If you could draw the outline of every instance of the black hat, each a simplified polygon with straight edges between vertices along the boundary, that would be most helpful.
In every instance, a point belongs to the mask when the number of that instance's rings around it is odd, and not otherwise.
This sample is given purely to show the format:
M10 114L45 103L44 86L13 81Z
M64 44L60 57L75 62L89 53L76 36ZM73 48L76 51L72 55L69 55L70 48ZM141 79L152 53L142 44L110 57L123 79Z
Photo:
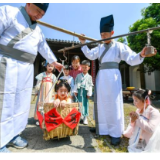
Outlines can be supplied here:
M109 16L101 18L100 25L100 33L105 32L109 32L113 31L114 21L113 15L109 15Z
M45 13L49 5L49 3L32 3L41 9L42 9Z

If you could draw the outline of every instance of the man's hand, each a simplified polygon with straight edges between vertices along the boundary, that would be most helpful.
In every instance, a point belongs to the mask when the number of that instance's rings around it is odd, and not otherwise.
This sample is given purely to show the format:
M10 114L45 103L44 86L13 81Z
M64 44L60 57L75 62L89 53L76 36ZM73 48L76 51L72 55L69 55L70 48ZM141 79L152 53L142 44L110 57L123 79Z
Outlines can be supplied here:
M145 54L147 47L144 47L140 54L140 56L144 58L145 57L147 56ZM154 50L155 56L157 52L156 48L155 47Z
M63 67L63 65L57 62L54 62L52 63L56 69L60 72Z
M85 38L81 38L79 37L80 42L83 44L85 43L86 39ZM82 34L80 35L84 36L86 35Z

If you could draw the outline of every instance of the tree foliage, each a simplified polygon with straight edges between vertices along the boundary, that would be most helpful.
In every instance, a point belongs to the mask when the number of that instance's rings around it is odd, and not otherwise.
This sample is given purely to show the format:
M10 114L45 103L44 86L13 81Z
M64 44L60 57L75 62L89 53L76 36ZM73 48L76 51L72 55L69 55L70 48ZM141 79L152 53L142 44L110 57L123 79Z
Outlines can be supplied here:
M129 27L130 32L132 32L142 30L149 28L156 27L160 24L160 4L153 3L155 4L149 4L151 5L146 8L142 9L142 14L143 18L141 20L137 20L133 25ZM151 44L156 48L158 53L157 54L156 56L148 58L145 58L144 63L148 67L148 71L160 70L160 54L159 56L160 50L160 29L158 30L154 30L151 34ZM135 52L139 53L147 43L147 33L141 33L139 34L138 34L130 36L127 37L128 44L132 50L136 51Z
M116 41L123 43L127 42L126 41L126 39L122 37L120 38Z

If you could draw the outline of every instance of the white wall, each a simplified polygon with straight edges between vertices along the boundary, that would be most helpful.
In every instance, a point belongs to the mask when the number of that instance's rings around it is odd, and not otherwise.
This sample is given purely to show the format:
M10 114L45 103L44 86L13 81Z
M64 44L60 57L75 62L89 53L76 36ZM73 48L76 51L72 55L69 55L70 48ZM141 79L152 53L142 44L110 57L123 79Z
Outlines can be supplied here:
M155 87L156 91L160 91L160 71L155 71Z
M141 72L136 70L139 69L139 66L131 66L129 67L130 81L130 85L131 87L135 87L136 89L141 88L140 73Z
M153 71L155 72L151 72L150 76L148 73L148 72L144 74L145 76L145 80L146 88L144 89L151 89L153 91L160 91L160 71ZM141 71L137 71L138 68L139 70L139 66L131 66L129 67L130 83L131 88L132 86L136 88L141 88L140 72Z
M146 88L149 89L153 90L154 91L160 91L160 71L155 71L150 73L152 74L150 75L147 74L149 73L145 73Z
M150 89L155 91L155 73L153 72L152 71L150 75L147 74L149 73L145 73L145 79L146 85L146 89Z

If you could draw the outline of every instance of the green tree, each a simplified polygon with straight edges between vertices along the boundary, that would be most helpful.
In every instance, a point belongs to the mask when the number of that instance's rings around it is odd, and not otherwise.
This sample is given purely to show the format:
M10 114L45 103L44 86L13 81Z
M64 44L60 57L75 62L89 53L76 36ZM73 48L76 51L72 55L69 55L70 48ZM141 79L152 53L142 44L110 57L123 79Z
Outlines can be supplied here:
M160 4L149 4L151 5L146 8L142 9L142 14L143 18L141 20L137 20L133 25L129 27L130 32L138 31L141 30L149 28L156 27L160 24ZM154 30L151 35L151 44L156 48L158 53L157 54L156 56L148 58L145 58L144 63L145 64L146 64L149 70L148 71L160 70L160 54L159 56L160 50L160 30ZM128 44L132 50L133 50L138 53L139 52L141 51L147 42L147 33L142 33L138 34L130 36L127 37Z
M160 3L154 3L149 6L149 7L142 9L142 16L146 19L151 17L156 20L156 22L160 24L160 10L159 12L160 8Z
M116 41L123 43L127 42L126 41L126 39L122 37L120 38Z

